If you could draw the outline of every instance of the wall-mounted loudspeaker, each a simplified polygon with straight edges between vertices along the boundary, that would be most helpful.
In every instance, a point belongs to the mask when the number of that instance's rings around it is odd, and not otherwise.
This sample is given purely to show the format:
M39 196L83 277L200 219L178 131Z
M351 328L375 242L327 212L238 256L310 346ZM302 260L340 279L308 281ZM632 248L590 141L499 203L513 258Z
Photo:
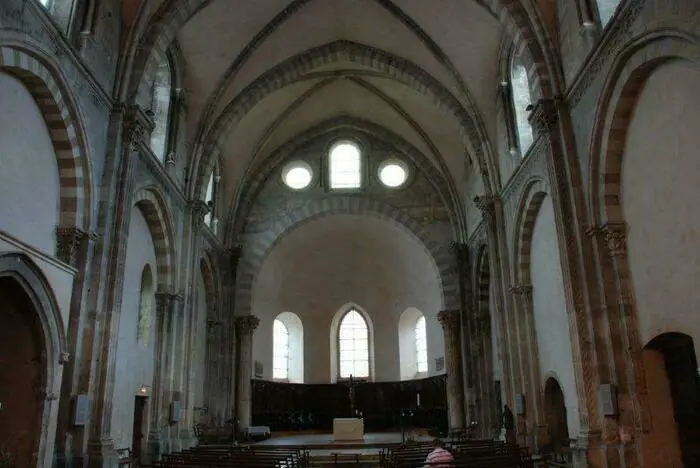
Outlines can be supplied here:
M85 426L87 423L89 412L89 397L85 394L78 394L73 399L73 403L72 422L73 426Z

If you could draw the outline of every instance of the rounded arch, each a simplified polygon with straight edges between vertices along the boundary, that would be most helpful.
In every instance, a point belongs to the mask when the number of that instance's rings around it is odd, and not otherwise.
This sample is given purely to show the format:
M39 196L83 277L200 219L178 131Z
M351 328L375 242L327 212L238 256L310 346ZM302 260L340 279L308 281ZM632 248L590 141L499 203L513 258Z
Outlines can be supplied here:
M273 321L273 327L275 322L279 321L286 329L288 336L288 350L287 375L286 380L293 383L304 383L304 328L301 318L293 312L285 311L276 316ZM276 337L273 331L273 377L274 379L275 357L275 352L277 345L275 342Z
M369 375L368 380L373 381L376 374L375 369L374 342L374 325L370 315L367 311L356 303L351 302L343 305L335 313L331 322L330 332L331 366L331 370L330 380L332 384L339 380L340 373L339 358L339 335L341 324L348 313L355 311L361 315L367 327L368 332L369 364Z
M252 293L256 278L265 259L275 246L289 233L317 219L337 214L347 214L369 216L390 222L404 232L420 242L433 262L433 266L440 279L442 290L442 308L459 308L459 287L454 256L450 255L445 246L429 239L427 234L419 223L404 212L392 206L375 201L351 196L345 197L328 197L309 203L299 210L286 213L268 230L263 235L257 236L254 244L244 243L237 277L236 302L241 314L251 314Z
M146 220L154 243L157 265L157 272L156 276L159 291L175 291L175 264L176 259L174 245L174 238L172 218L167 204L161 192L157 187L150 186L138 190L134 196L134 205L140 209Z
M521 285L531 285L530 260L532 237L536 218L544 199L547 195L549 190L547 185L543 180L538 178L528 182L520 200L517 219L515 226L514 239L514 265L515 283Z
M549 372L545 378L544 387L544 399L545 421L547 425L549 444L544 451L552 451L556 452L569 447L569 434L565 394L557 376L553 372Z
M397 330L399 338L399 356L400 380L409 380L423 377L427 375L427 369L420 370L418 364L416 332L418 321L422 318L425 326L425 316L422 311L414 307L408 307L399 318ZM427 365L427 345L426 347L426 363ZM427 334L426 336L426 345L427 343Z
M327 120L314 127L303 132L278 147L259 168L251 172L241 193L237 204L232 203L231 210L229 216L233 223L233 229L227 229L228 238L236 238L239 234L245 219L258 194L268 180L271 172L275 170L302 147L317 138L322 138L332 133L347 129L353 130L382 139L394 146L408 158L425 176L440 196L448 211L454 236L459 239L466 235L466 220L457 189L450 177L445 177L422 152L403 138L379 125L366 120L347 116Z
M50 135L58 165L60 186L59 221L61 227L75 227L85 231L89 231L91 219L91 164L81 122L75 101L66 82L48 55L37 50L11 45L0 45L0 71L8 73L20 80L34 98L45 120Z
M670 32L666 30L650 32L634 41L618 54L607 76L603 91L599 100L594 120L595 124L592 131L589 159L589 207L594 225L624 222L621 203L621 188L622 165L628 131L636 102L648 78L658 66L673 60L684 60L696 65L700 65L700 43L694 38L678 31Z
M57 400L60 392L62 373L62 366L69 358L64 324L58 305L48 281L39 268L27 255L19 253L0 254L0 279L10 279L20 287L36 313L42 336L42 362L44 369L44 377L42 386L39 390L43 400L41 415L41 430L37 455L37 462L40 467L49 464L53 453L53 434L49 434L49 429L54 425L56 417L52 402Z

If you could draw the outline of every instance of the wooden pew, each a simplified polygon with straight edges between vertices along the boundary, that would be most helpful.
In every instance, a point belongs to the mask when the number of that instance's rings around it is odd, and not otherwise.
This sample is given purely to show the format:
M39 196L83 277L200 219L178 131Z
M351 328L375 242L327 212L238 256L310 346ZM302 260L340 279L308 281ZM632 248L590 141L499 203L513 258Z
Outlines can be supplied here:
M534 465L528 449L521 448L515 445L492 441L463 440L450 442L445 447L454 455L454 467L489 468L530 468ZM425 466L425 459L433 448L431 444L412 444L391 449L381 457L381 466L388 468L399 467L416 468Z
M160 461L153 464L154 467L170 468L175 467L184 467L188 468L201 467L233 468L237 467L246 468L262 468L266 467L283 468L305 468L308 464L308 452L296 449L291 449L247 446L247 447L234 448L219 446L200 446L195 448L167 455Z

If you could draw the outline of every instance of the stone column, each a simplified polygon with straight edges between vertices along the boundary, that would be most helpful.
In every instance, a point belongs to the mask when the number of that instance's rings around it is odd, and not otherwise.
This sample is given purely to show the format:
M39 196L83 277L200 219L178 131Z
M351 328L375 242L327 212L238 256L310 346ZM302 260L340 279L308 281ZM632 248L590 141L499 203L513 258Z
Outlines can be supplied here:
M236 317L235 324L237 342L238 370L236 408L236 415L239 421L240 429L248 428L251 424L251 414L252 392L251 382L252 374L252 340L253 334L260 321L257 317L250 315Z
M458 310L443 310L438 313L437 317L443 328L444 333L445 351L445 361L447 376L447 397L449 425L451 429L464 428L464 396L462 391L460 329L460 318Z

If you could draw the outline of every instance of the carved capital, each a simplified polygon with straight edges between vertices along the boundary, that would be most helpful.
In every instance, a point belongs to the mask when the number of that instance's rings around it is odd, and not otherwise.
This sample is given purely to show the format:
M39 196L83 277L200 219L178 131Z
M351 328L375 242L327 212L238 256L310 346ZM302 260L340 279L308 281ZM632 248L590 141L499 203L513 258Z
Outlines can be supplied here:
M558 120L556 105L555 101L550 99L540 99L533 108L528 118L530 124L536 134L547 133L545 132L555 131Z
M237 335L240 336L252 335L255 330L258 326L260 322L259 318L255 316L251 315L246 315L235 318L235 327Z
M499 200L498 196L490 195L485 195L483 196L477 196L474 198L474 202L477 207L482 213L483 217L492 217L495 213L496 204Z
M204 224L204 217L208 214L210 210L206 202L199 200L195 200L190 203L190 207L192 211L193 222L196 230L199 230Z
M60 353L59 358L59 364L65 364L69 362L70 360L70 353L66 351L64 351Z
M87 233L75 227L64 227L60 226L56 228L56 255L59 259L77 269L78 258L82 245L83 241L89 238Z
M532 301L532 293L533 289L532 285L523 284L514 286L509 287L509 292L514 295L520 296L524 300L530 302Z
M459 329L460 321L460 317L459 310L443 310L437 313L437 318L438 322L442 325L444 331L447 332L451 331L455 331Z
M626 225L622 223L607 223L602 228L606 243L608 248L608 252L611 257L620 257L625 256L627 252L626 237Z
M153 129L154 125L151 119L144 113L142 111L139 106L133 106L127 110L127 113L124 121L123 130L123 136L124 144L129 146L130 150L135 151L142 145L147 146L146 137Z

